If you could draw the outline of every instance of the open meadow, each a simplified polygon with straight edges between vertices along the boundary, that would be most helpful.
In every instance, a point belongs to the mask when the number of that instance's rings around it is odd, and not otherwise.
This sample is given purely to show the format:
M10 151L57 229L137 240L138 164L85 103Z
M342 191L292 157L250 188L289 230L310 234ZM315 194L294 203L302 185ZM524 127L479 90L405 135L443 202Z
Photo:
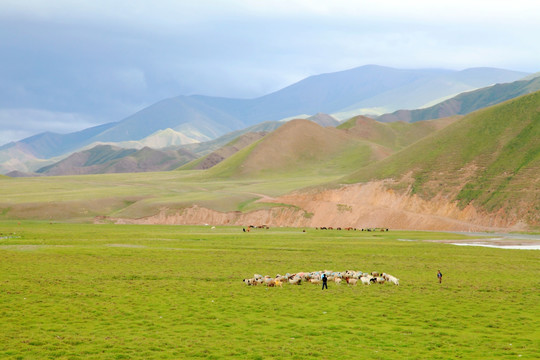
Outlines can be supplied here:
M96 216L110 216L136 218L152 215L164 207L174 210L190 207L194 204L220 211L246 211L277 205L254 203L263 196L275 197L302 188L324 184L336 180L340 175L329 176L312 174L286 178L238 179L233 180L205 178L200 171L171 171L165 172L65 176L28 178L16 178L0 177L0 220L27 219L55 221L92 222Z
M185 358L306 359L537 359L540 355L540 252L536 250L512 250L451 245L426 240L464 239L464 234L389 231L385 232L332 231L286 228L257 229L244 233L241 227L106 225L3 221L0 228L0 359L180 359ZM272 275L325 269L337 271L354 270L386 272L400 278L400 285L339 285L329 282L328 290L309 284L273 288L247 286L241 281L255 273ZM441 285L436 278L438 268L445 274Z

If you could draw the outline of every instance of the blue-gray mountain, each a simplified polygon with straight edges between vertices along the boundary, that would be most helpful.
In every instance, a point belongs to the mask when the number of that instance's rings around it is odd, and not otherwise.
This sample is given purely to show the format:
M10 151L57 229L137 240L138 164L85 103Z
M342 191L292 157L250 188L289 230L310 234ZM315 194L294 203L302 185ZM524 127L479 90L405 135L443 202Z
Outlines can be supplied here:
M169 128L181 132L193 142L210 140L232 131L239 130L266 121L273 121L289 117L319 113L341 114L340 121L356 114L367 114L378 115L404 108L414 109L448 96L479 87L518 80L524 77L526 73L490 68L476 68L459 71L432 69L408 70L369 65L345 71L313 76L273 93L255 99L240 99L220 98L197 95L191 96L181 96L161 101L142 110L123 120L64 135L49 133L40 134L0 148L0 162L5 163L3 153L10 152L9 158L13 158L15 150L37 159L46 159L67 154L93 143L114 142L142 139L160 130ZM12 170L29 170L14 167L10 168L0 164L1 171L5 173ZM24 165L24 160L15 163Z

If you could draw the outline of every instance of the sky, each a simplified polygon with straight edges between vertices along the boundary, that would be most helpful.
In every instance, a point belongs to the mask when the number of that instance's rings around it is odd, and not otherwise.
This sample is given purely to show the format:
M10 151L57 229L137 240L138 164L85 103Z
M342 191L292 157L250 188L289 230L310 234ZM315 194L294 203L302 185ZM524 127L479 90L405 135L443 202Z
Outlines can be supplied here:
M462 69L487 66L527 72L540 72L540 1L534 0L331 0L20 0L1 0L0 8L0 145L47 131L67 133L109 122L118 121L158 101L175 96L196 94L237 98L253 98L273 92L312 75L339 71L370 64L409 69L428 68Z

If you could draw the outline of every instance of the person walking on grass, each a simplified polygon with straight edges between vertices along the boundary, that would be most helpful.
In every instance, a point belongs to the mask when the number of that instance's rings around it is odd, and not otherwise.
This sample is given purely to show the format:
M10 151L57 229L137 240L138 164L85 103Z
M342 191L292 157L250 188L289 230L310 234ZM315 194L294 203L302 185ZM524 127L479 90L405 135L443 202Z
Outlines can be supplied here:
M322 277L322 290L326 289L324 288L328 289L327 282L327 278L326 274L323 274Z
M439 281L439 283L442 283L442 276L443 276L440 270L438 270L437 275L437 277Z

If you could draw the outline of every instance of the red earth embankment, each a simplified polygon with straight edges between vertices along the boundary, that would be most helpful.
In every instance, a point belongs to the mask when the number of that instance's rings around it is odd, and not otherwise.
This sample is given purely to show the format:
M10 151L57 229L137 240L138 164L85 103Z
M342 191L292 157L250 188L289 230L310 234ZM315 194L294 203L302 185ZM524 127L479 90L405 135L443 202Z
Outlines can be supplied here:
M462 210L454 204L441 196L427 200L408 193L401 194L388 188L383 181L343 186L337 189L304 191L290 194L273 199L263 198L259 201L285 204L289 205L243 213L239 212L221 212L197 206L193 206L173 214L169 209L163 209L156 215L138 219L109 218L108 220L118 223L154 224L217 225L236 225L241 226L256 225L306 227L328 227L381 228L423 230L468 231L509 231L526 230L526 224L509 218L502 212L487 214L479 211L470 205Z

